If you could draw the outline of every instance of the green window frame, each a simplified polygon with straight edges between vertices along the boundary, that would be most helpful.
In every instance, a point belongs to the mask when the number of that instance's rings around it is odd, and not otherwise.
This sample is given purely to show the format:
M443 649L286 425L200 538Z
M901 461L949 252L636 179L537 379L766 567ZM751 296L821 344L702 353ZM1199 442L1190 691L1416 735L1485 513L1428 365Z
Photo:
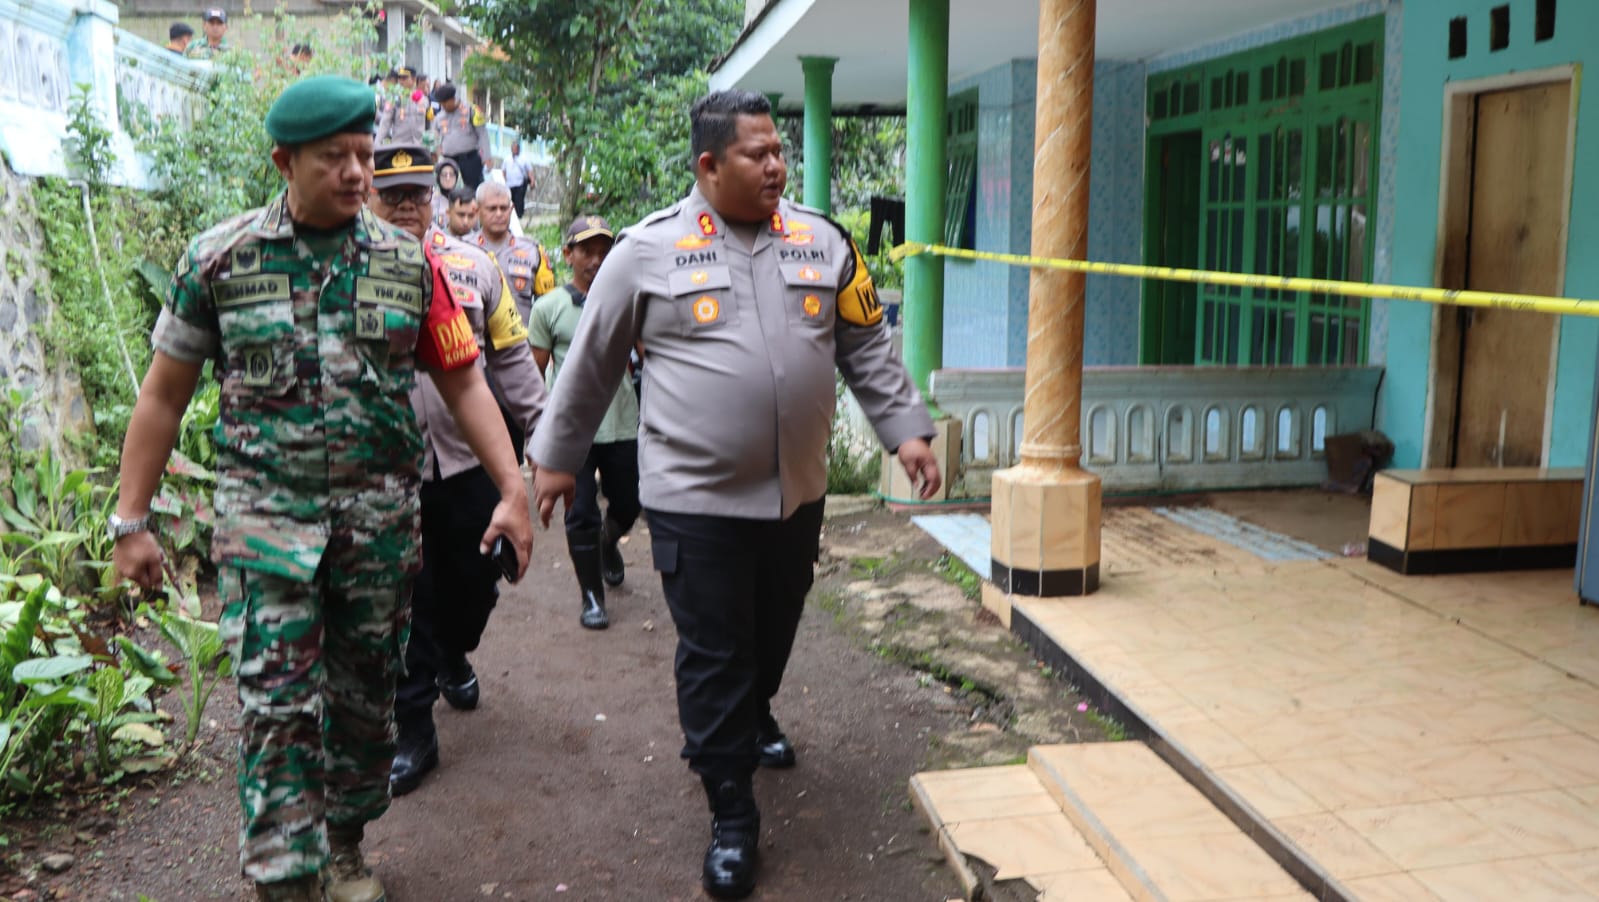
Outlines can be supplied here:
M1383 20L1378 17L1152 77L1148 84L1151 138L1197 132L1199 179L1197 260L1203 269L1363 281L1371 277L1377 173L1376 139L1380 118ZM1222 365L1357 365L1366 362L1370 300L1204 284L1198 285L1192 363ZM1152 204L1145 247L1152 247L1161 215ZM1146 317L1161 315L1159 305L1145 304ZM1145 332L1163 327L1158 321L1143 323Z
M975 89L948 98L946 145L948 171L944 231L944 241L947 246L968 249L975 249L974 210L978 147L978 94Z

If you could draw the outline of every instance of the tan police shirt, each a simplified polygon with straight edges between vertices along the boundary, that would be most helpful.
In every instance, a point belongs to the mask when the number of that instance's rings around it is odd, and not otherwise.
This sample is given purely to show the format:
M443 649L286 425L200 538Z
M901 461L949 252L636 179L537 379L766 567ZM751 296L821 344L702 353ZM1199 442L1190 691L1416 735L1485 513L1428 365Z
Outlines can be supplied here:
M477 107L464 101L459 101L455 112L439 109L434 113L433 127L437 137L436 151L442 156L458 156L475 152L487 160L489 144L486 128L486 119Z
M934 435L932 422L892 343L864 261L843 229L817 211L783 201L770 223L761 223L751 249L733 234L696 188L685 200L623 232L599 272L531 453L537 465L571 473L579 469L627 366L629 350L641 339L646 349L639 441L641 500L648 509L768 520L784 518L826 494L825 452L836 403L834 370L842 373L887 448Z
M508 286L495 263L481 249L432 228L425 237L443 267L456 299L465 310L482 354L479 359L498 395L528 436L532 436L547 402L546 389L527 341L526 330ZM430 377L420 373L410 396L425 440L424 481L450 477L481 465Z
M529 322L534 300L556 288L553 269L541 246L534 240L507 232L505 242L495 245L480 228L463 239L483 249L498 263L511 287L519 311L525 324Z

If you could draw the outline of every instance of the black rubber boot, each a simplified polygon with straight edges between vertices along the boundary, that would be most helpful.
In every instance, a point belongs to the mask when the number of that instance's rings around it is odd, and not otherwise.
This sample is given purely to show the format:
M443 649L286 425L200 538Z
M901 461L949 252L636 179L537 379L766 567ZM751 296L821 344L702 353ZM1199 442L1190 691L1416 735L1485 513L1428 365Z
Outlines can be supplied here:
M626 533L607 517L604 522L601 537L602 576L605 584L612 587L620 586L625 580L625 564L617 542Z
M584 628L596 630L606 629L609 625L609 620L605 607L605 587L601 574L601 530L580 530L567 533L569 552L579 584L581 596L581 606L580 623Z
M760 820L749 776L737 777L701 775L712 816L712 837L703 859L702 884L708 894L717 899L741 899L750 895L755 887L759 853Z

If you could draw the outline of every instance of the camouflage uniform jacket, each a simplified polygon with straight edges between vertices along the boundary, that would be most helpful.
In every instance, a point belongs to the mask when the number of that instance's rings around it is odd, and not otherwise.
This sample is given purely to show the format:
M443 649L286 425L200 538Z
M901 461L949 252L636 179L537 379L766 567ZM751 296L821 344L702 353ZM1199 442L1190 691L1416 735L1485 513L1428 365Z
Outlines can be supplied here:
M216 48L212 48L207 41L202 38L191 45L184 54L186 58L194 60L211 60L233 50L232 46L224 39Z
M489 254L501 267L516 299L518 309L524 323L529 323L534 299L556 289L554 271L546 253L538 243L525 237L508 234L506 243L492 247L482 230L467 235L465 240L475 244Z
M494 261L484 252L435 228L424 237L443 267L456 301L465 310L478 346L484 352L479 359L498 395L530 441L546 402L545 386L527 341L527 332L504 278ZM425 441L424 479L447 478L480 465L429 376L423 373L410 395Z
M221 385L213 558L219 563L303 581L312 579L332 536L360 547L376 559L391 561L396 575L419 566L419 492L422 440L409 400L419 355L447 369L470 364L477 356L458 308L449 322L436 322L432 315L451 299L436 297L434 274L419 242L363 209L326 265L295 235L285 192L264 207L223 222L194 239L181 259L152 337L154 349L191 364L214 358Z

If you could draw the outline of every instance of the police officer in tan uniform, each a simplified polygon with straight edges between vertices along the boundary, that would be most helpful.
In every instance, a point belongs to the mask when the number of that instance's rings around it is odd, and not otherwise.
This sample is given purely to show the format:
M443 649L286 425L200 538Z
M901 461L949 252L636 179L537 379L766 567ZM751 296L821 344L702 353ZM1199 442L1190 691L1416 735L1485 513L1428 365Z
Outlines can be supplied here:
M499 566L480 552L474 525L490 513L498 496L489 475L466 442L431 378L422 374L409 395L424 439L421 497L422 566L413 589L413 625L395 705L398 741L389 781L392 795L411 793L440 761L432 708L441 693L452 707L468 711L478 706L479 682L466 656L477 647L498 596ZM484 252L430 225L433 161L426 148L416 145L380 147L376 149L370 206L381 218L423 240L439 264L482 352L479 363L512 428L519 452L523 436L532 434L546 401L544 385L527 341L527 332L500 270Z
M444 84L434 89L432 97L441 107L433 114L433 126L436 136L435 147L440 156L454 160L458 166L463 184L474 190L484 181L484 171L490 157L486 117L476 105L459 99L456 85Z
M378 146L391 145L412 145L423 144L433 116L433 112L426 94L418 90L414 71L406 67L400 67L392 71L397 80L398 89L382 110L378 122L375 140Z
M622 232L594 281L551 403L534 441L535 495L546 526L557 498L573 503L573 478L627 368L629 351L638 340L646 347L639 441L641 493L650 528L654 559L678 633L676 683L685 757L701 778L714 820L701 880L713 897L742 898L754 889L760 821L751 785L756 765L791 766L795 755L771 713L814 571L826 484L825 450L835 404L834 368L843 374L886 448L894 449L924 499L937 490L941 476L927 441L935 434L928 413L896 354L865 263L845 231L823 214L785 201L786 165L767 99L751 92L723 91L699 99L690 113L696 187L683 201Z
M531 309L535 299L556 289L554 272L542 247L534 240L511 233L510 224L513 211L509 189L499 182L487 181L478 186L476 193L479 230L467 238L489 253L502 268L517 299L517 305L525 323L529 320Z

